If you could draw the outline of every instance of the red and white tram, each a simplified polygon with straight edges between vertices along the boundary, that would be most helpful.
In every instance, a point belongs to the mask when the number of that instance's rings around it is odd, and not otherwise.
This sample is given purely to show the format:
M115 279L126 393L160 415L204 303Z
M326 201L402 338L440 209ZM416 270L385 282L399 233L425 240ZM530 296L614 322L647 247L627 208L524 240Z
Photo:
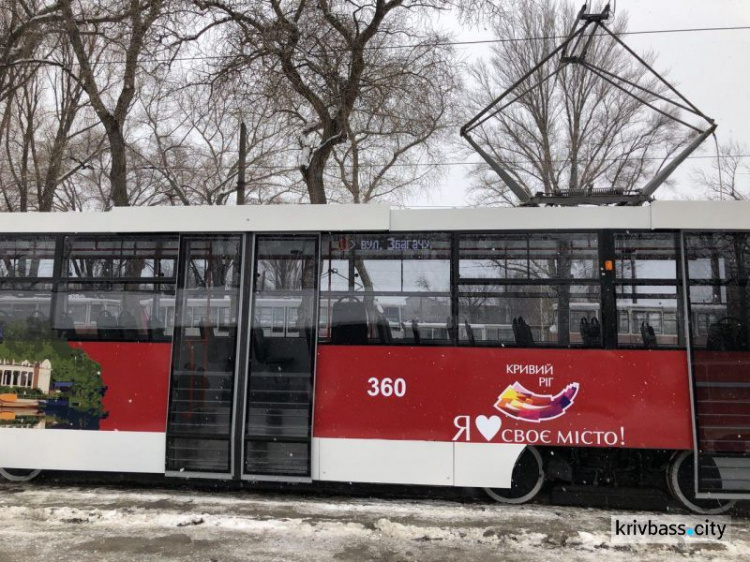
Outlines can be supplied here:
M4 214L0 233L0 466L2 475L20 480L42 469L156 473L172 477L291 481L333 481L483 487L498 501L523 502L533 498L545 480L639 484L666 471L672 493L690 509L715 513L750 493L750 205L742 203L659 202L647 207L396 210L378 206L302 206L117 209L107 213Z

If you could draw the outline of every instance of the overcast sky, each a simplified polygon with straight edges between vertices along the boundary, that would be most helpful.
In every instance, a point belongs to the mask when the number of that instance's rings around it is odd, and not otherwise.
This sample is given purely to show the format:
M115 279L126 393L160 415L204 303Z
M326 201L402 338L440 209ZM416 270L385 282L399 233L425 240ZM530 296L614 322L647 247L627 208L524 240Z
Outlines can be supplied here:
M639 53L651 49L657 56L657 69L667 72L669 80L689 99L708 116L714 118L719 126L717 132L721 144L733 139L748 146L750 154L750 30L733 30L627 36L624 40ZM630 31L637 31L734 26L750 26L750 0L617 0L617 11L628 11ZM450 166L439 185L428 194L413 198L409 204L433 206L466 206L464 168ZM675 177L679 183L675 193L657 192L662 198L683 198L697 195L686 176L689 170L704 161L686 161ZM459 46L460 51L468 58L485 57L489 49L485 46ZM465 29L457 33L459 40L492 39L491 33ZM700 154L714 154L713 143L706 141Z

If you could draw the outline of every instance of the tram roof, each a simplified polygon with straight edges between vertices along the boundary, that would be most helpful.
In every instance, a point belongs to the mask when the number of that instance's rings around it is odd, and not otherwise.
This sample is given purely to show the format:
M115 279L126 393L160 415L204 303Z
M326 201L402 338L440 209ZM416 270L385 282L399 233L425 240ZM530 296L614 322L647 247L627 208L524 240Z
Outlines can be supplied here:
M97 233L158 232L264 232L407 231L578 230L601 229L664 230L671 229L702 230L750 230L750 202L729 201L725 202L662 201L640 207L543 207L497 208L409 209L392 209L384 205L305 205L146 207L116 208L107 212L21 213L1 213L0 233Z

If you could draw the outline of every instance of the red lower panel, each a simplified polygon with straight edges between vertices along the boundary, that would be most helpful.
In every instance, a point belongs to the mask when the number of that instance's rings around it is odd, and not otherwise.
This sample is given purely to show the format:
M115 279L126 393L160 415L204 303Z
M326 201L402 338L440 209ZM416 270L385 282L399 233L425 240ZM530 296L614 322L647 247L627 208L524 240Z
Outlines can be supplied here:
M101 380L106 389L101 402L108 415L98 423L101 430L164 432L166 427L170 368L171 344L164 343L70 342L70 347L82 349L90 358L101 366Z
M500 349L461 348L321 346L317 356L314 429L315 437L514 443L545 445L683 449L692 449L692 428L686 353L679 351L637 351Z

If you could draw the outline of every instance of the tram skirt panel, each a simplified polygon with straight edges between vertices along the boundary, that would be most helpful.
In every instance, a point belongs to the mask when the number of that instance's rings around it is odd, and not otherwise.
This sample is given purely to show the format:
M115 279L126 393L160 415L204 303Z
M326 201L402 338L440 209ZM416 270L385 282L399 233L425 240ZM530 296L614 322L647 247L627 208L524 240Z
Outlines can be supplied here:
M318 460L314 479L332 481L430 485L510 488L512 470L525 445L457 443L368 439L343 439L315 438L314 451Z

